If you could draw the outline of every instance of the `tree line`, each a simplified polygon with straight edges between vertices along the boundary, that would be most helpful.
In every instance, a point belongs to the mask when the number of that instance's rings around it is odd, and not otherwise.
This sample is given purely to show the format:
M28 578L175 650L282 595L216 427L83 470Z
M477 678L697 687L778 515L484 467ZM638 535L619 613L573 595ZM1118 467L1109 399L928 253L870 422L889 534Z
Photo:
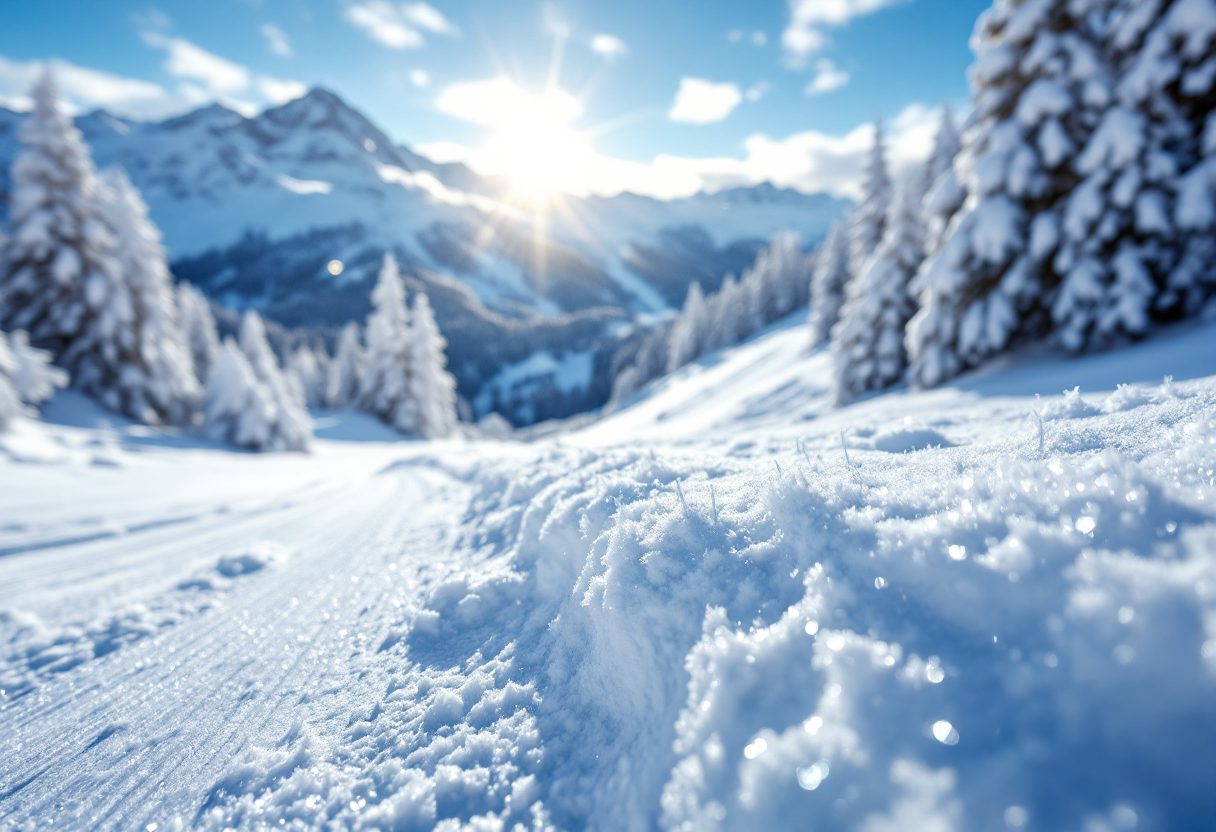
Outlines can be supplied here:
M446 370L445 346L425 293L418 293L408 308L402 279L392 255L386 254L367 324L366 349L354 322L344 332L334 360L320 347L304 343L281 362L267 340L265 325L255 309L245 310L238 337L221 340L209 301L187 282L174 283L161 237L142 198L121 169L97 172L82 136L61 109L53 76L47 71L33 89L34 108L20 130L21 148L13 163L8 238L0 233L0 430L68 383L110 410L144 423L197 429L212 439L252 450L307 450L314 434L307 407L357 407L375 415L403 434L427 438L449 436L456 424L455 381Z

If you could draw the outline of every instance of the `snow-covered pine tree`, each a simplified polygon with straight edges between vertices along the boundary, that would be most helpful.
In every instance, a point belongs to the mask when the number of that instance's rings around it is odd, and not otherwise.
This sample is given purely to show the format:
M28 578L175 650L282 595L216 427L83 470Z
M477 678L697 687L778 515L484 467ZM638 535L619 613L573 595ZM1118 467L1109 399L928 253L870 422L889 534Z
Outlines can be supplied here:
M952 166L961 146L950 105L944 105L933 148L925 164L925 178L924 225L926 230L925 251L928 256L938 251L951 219L962 206L966 195Z
M661 323L644 336L634 355L632 362L622 368L614 379L610 405L617 403L625 397L666 372L670 350L670 331L674 322L669 321Z
M307 450L313 437L312 422L302 402L287 380L269 343L261 317L254 310L245 310L240 331L240 348L260 387L260 397L270 406L269 437L262 447L273 450Z
M974 107L955 168L968 197L952 222L940 250L921 268L919 310L908 327L909 381L919 385L934 385L1006 348L1015 339L1047 330L1047 306L1059 282L1050 264L1060 242L1060 206L1077 182L1070 163L1084 145L1110 97L1110 80L1093 36L1094 21L1102 17L1097 6L1109 0L998 0L978 21L972 43L978 57L970 70Z
M42 76L33 90L34 108L20 129L21 148L12 166L12 191L9 215L11 233L0 277L0 325L9 330L26 329L35 345L49 349L58 359L78 340L96 314L85 293L105 298L117 267L111 255L114 241L105 216L103 189L80 133L59 107L55 83L49 71Z
M288 359L286 371L290 379L297 385L307 407L312 409L325 407L328 380L329 358L323 347L317 348L305 343L298 346Z
M64 371L51 365L51 355L46 351L29 347L27 334L21 330L10 335L0 332L0 431L6 429L15 417L20 415L33 413L36 406L51 397L56 389L68 385L68 376Z
M735 344L752 334L753 330L750 315L742 288L732 275L727 275L718 292L713 296L707 340L715 349Z
M1062 344L1071 349L1101 346L1121 337L1141 335L1147 328L1154 308L1193 311L1216 286L1216 258L1212 258L1216 180L1207 189L1192 187L1204 172L1203 158L1214 155L1204 146L1205 126L1216 104L1216 5L1212 0L1176 0L1160 3L1114 0L1115 10L1103 32L1104 56L1118 74L1114 100L1074 163L1078 175L1084 177L1068 201L1064 215L1062 244L1054 262L1064 281L1052 310ZM1191 233L1184 242L1179 226ZM1206 213L1207 221L1191 222Z
M403 283L393 253L386 253L377 284L372 294L373 311L367 319L366 332L367 342L365 372L360 386L359 403L361 408L404 434L420 435L420 412L411 392L412 359L411 334Z
M205 384L213 364L220 350L220 344L216 322L206 297L188 282L180 281L177 287L177 302L182 328L190 353L193 372L200 384Z
M852 214L849 234L850 254L850 272L854 275L859 274L882 240L891 203L891 185L886 162L882 123L879 119L874 125L874 142L863 169L862 196Z
M773 236L768 247L758 254L755 269L769 273L771 300L764 326L780 319L807 303L814 257L803 253L799 236L796 232L782 231Z
M417 435L427 439L441 438L451 435L457 423L456 398L456 380L446 369L445 340L440 332L426 294L420 293L415 297L411 312L410 343L410 366L409 389L415 404Z
M0 279L0 323L7 328L27 330L34 344L52 351L56 361L71 372L74 384L109 408L146 422L187 423L194 417L200 392L185 358L157 232L147 219L145 205L121 176L107 186L98 176L79 132L59 107L54 80L47 72L33 90L35 108L21 128L22 149L13 165L12 234Z
M845 402L866 391L882 389L900 380L908 363L904 343L905 326L916 309L909 285L922 260L924 235L922 222L923 172L915 169L901 179L891 207L883 240L863 271L848 284L846 302L832 334L832 354L834 365L834 391L837 402Z
M668 355L667 371L672 372L702 355L707 334L708 322L707 308L699 282L693 282L689 287L684 305L671 330Z
M124 172L116 168L103 176L108 191L107 214L115 239L114 257L119 265L111 296L96 306L97 317L90 336L68 350L66 356L76 355L77 383L114 409L146 422L189 424L198 410L201 392L183 329L160 232L149 218L147 206Z
M357 322L349 322L341 333L334 358L329 364L326 388L326 406L336 409L348 408L357 402L366 366L366 358L362 343L360 327Z
M768 261L767 249L760 249L753 265L744 271L739 280L740 295L743 302L749 334L764 328L776 313L776 288L774 284L775 274ZM713 333L708 332L709 327L707 322L707 338L713 340ZM706 311L707 318L712 317L707 306ZM713 294L705 300L712 302ZM703 347L700 352L709 351Z
M277 429L277 409L270 391L258 379L246 356L232 338L225 338L212 366L204 392L204 417L203 432L212 440L251 450L286 450L283 436Z
M850 278L850 254L848 233L844 220L832 224L822 245L811 280L811 294L809 323L812 346L817 346L827 340L838 319L845 300L845 290Z

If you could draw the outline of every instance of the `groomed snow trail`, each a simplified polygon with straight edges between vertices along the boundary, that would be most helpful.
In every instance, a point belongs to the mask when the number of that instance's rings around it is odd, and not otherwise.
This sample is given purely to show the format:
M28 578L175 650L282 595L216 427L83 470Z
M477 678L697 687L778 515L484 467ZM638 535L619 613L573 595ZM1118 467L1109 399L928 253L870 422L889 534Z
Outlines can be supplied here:
M144 829L257 823L260 811L237 800L257 788L259 756L284 751L290 763L273 775L325 760L362 770L347 783L334 784L307 805L312 821L359 812L381 787L407 813L414 793L366 776L376 768L365 738L373 734L404 741L409 722L427 718L427 684L405 656L398 627L413 600L448 569L443 557L466 500L467 485L441 464L382 445L373 450L272 458L191 450L146 454L111 451L106 463L60 457L51 464L6 464L4 540L0 569L0 623L4 656L0 669L0 827ZM416 713L385 715L394 690ZM434 789L420 797L420 816L435 819ZM97 440L61 430L59 439L90 449ZM496 689L493 667L481 673L486 690ZM510 795L508 766L497 767L501 779ZM521 754L515 734L505 759Z
M630 407L585 428L532 444L320 442L314 455L248 456L139 436L138 431L23 424L1 446L0 618L0 828L510 830L857 830L863 832L1015 830L1191 830L1216 826L1216 453L1216 359L1212 326L1176 330L1142 346L1070 363L1030 358L930 393L891 392L836 411L826 405L826 355L806 353L803 329L790 324L663 379Z

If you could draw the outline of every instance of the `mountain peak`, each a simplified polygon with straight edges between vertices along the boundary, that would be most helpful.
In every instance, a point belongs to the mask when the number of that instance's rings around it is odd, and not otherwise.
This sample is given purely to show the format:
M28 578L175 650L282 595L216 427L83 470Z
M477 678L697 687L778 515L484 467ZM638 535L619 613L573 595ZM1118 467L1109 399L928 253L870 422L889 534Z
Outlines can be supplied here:
M204 126L215 128L223 128L230 127L245 120L241 114L217 102L161 122L162 127L172 131L191 127Z

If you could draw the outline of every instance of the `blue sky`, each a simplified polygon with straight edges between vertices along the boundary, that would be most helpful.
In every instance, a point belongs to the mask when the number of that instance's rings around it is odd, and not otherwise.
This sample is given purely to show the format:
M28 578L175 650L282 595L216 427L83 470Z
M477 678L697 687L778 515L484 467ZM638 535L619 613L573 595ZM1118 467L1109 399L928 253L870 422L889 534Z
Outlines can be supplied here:
M66 98L81 110L101 105L126 116L153 118L215 100L252 112L319 83L336 91L394 137L439 159L462 159L487 172L542 171L555 185L578 192L608 192L623 187L669 197L702 187L767 180L808 190L851 191L866 134L861 127L880 113L889 121L893 156L898 164L924 152L942 102L965 108L969 34L988 0L599 0L429 0L236 0L136 2L113 0L6 0L0 13L0 103L17 106L40 63L54 60Z

